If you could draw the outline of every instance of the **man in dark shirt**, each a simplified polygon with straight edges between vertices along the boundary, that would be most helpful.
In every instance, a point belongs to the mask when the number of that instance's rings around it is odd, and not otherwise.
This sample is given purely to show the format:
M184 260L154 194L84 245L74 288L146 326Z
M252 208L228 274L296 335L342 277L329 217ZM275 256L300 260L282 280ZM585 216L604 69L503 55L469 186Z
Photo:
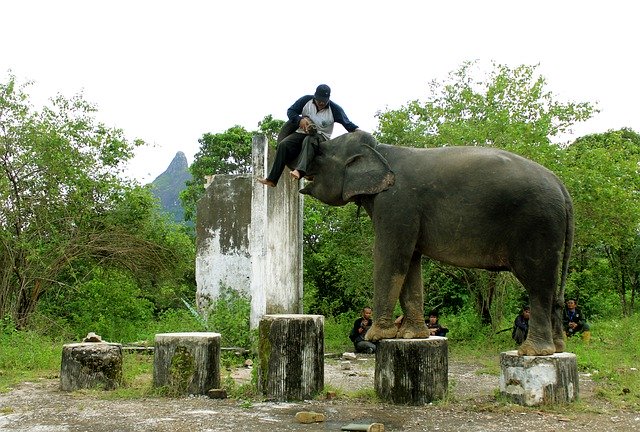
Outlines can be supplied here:
M278 143L275 159L268 176L263 179L257 179L261 183L270 187L275 187L283 171L284 167L295 162L295 169L290 173L294 178L299 179L305 176L308 165L313 159L319 142L330 139L333 132L334 123L340 123L349 133L358 130L358 126L350 121L342 108L330 99L330 89L328 85L320 84L313 95L305 95L298 99L287 111L288 121L283 127L281 133L288 132L285 138Z
M349 337L354 344L354 348L357 353L373 354L376 350L376 345L373 343L364 339L367 332L373 323L372 317L372 310L369 306L362 309L362 316L355 321Z
M586 318L578 307L575 299L571 298L566 301L566 306L563 311L563 318L564 330L567 337L570 337L578 333L583 332L583 338L589 339L590 335L590 328L586 321Z
M518 345L522 344L526 339L528 332L530 313L530 306L524 306L521 313L515 318L514 323L512 334L512 337Z
M440 336L445 337L448 331L448 328L442 326L438 321L438 314L435 310L429 313L429 317L426 323L430 333L430 336Z

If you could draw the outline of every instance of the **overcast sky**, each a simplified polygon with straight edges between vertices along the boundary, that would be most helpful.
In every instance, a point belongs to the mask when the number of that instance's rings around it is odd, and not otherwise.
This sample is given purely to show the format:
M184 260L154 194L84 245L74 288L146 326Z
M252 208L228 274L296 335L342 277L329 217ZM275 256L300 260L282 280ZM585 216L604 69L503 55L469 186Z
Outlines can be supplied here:
M636 1L547 0L525 1L459 0L426 1L327 0L320 2L261 1L61 0L5 0L0 2L0 80L5 83L8 69L21 81L36 81L30 92L35 103L59 93L69 97L80 92L98 107L97 119L109 126L122 128L129 139L143 138L151 146L138 152L127 173L146 184L163 172L179 150L185 153L190 164L199 148L198 140L205 132L218 133L238 124L252 131L267 114L285 120L287 108L301 95L313 93L317 85L324 82L332 87L332 99L343 107L351 120L365 130L374 131L376 111L398 108L410 100L426 98L429 81L441 80L467 60L493 61L510 66L537 64L559 101L596 102L602 113L575 128L576 136L628 126L640 133L639 28L640 7Z

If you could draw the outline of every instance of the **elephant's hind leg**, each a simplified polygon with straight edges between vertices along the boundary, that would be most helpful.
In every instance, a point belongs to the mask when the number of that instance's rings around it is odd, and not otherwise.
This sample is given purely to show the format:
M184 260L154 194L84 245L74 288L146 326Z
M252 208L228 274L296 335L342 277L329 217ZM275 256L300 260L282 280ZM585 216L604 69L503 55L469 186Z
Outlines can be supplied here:
M514 268L514 273L528 292L530 301L531 313L527 338L518 349L518 355L536 356L551 355L555 353L557 348L557 342L553 335L552 318L557 280L558 263L554 253L543 258L523 260L520 266Z

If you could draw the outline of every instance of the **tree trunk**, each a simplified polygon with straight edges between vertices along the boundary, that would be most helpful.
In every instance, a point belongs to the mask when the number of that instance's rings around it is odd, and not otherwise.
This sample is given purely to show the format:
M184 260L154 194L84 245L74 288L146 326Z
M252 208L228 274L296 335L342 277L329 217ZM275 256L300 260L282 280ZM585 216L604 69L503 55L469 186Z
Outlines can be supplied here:
M432 336L426 339L386 339L379 342L376 352L375 375L375 391L382 400L398 404L422 405L445 397L448 387L448 348L447 339L443 337Z
M102 343L78 343L63 345L60 379L60 386L62 391L71 391L79 389L101 387L105 390L112 390L120 386L122 381L122 346L118 344L100 342Z
M264 315L259 324L259 351L258 390L264 394L268 399L279 401L286 401L310 399L324 388L324 317L320 315L304 315L288 314L286 315Z
M220 388L220 334L208 332L194 332L190 333L167 333L155 335L154 352L153 383L155 387L165 387L171 395L193 394L204 395L211 389Z

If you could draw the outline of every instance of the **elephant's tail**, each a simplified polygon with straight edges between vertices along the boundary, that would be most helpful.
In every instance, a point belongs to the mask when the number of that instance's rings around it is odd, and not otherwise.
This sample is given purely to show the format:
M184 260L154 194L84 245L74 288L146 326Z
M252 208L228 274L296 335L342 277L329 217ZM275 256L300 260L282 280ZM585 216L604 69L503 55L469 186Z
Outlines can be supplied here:
M564 294L568 273L569 262L574 239L574 219L572 199L565 187L562 188L565 201L565 207L566 219L565 236L563 257L562 262L560 284L557 298L557 302L562 309L564 302Z

